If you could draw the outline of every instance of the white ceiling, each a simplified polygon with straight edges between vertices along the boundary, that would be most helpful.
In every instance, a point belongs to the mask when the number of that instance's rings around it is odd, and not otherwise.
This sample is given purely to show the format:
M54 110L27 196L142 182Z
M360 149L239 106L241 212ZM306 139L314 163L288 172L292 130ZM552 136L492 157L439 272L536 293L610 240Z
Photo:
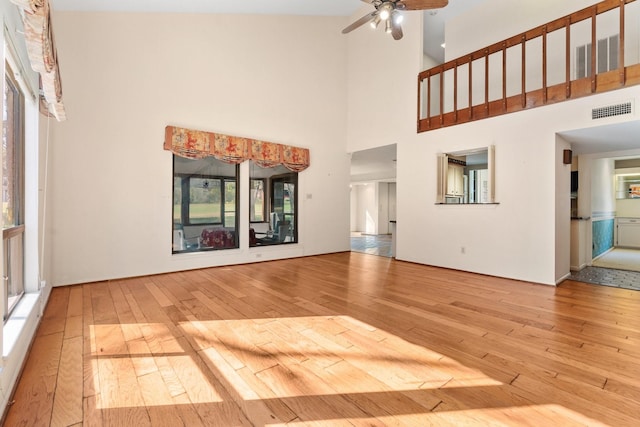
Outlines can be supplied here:
M349 16L355 12L363 3L359 0L50 0L55 11L116 11L139 12L172 12L195 13L246 14L269 14Z
M634 150L640 149L640 121L631 121L617 124L605 125L591 128L568 131L558 133L562 137L572 144L572 151L576 154L587 154Z

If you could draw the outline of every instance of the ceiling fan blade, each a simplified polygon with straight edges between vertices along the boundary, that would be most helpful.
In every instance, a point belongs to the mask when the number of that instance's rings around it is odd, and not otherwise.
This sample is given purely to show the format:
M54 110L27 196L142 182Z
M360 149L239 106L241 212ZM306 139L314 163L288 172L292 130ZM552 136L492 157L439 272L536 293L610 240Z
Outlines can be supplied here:
M363 25L375 19L375 17L378 13L377 9L376 11L370 13L362 17L348 26L342 30L342 34L346 34Z
M400 40L403 36L403 32L401 27L400 22L398 19L398 13L394 11L394 12L390 18L391 33L394 40Z
M424 10L431 9L442 8L448 5L448 0L401 0L397 2L404 5L404 10Z

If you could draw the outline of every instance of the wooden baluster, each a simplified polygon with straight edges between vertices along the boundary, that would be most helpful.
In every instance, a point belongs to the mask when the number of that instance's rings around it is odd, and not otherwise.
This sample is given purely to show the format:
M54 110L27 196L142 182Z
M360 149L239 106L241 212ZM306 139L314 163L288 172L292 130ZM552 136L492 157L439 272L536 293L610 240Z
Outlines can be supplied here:
M417 92L418 90L417 97L417 132L420 133L421 131L421 122L422 118L421 113L421 108L422 98L421 100L422 92L422 85L423 79L421 79L421 74L418 75L417 84Z
M428 74L427 81L428 88L427 107L427 114L428 124L430 128L431 126L431 95L432 97L431 90L431 74Z
M593 6L592 9L592 18L591 16L592 24L591 52L591 90L594 94L596 90L596 76L597 72L596 68L597 64L596 59L597 52L597 48L596 43L597 43L596 34L597 6Z
M489 104L489 53L488 49L484 51L485 69L485 117L488 116Z
M620 4L619 8L620 14L620 26L619 47L618 68L620 79L621 86L625 86L626 81L625 62L625 0L620 0Z
M521 104L523 109L526 108L526 36L523 34L521 38L522 53L521 64L522 64L521 75L522 80L521 83L522 87L521 90Z
M473 110L472 89L472 56L469 56L469 87L468 92L469 116L469 120L473 120Z
M458 80L457 79L458 71L457 73L458 67L458 65L456 61L453 68L454 72L454 98L453 102L454 116L454 123L457 123L458 117L457 93Z
M571 60L571 18L567 17L565 26L566 30L566 53L565 51L566 59L565 65L566 83L566 99L571 99Z
M444 67L443 67L440 72L440 126L443 126L444 122Z
M542 41L543 45L542 52L543 57L542 60L542 72L543 100L543 104L546 104L548 95L547 92L547 33L547 26L544 26L542 32Z
M502 100L503 112L507 111L506 110L506 97L507 67L506 54L507 50L507 46L506 42L503 42L502 47L503 45L502 52Z

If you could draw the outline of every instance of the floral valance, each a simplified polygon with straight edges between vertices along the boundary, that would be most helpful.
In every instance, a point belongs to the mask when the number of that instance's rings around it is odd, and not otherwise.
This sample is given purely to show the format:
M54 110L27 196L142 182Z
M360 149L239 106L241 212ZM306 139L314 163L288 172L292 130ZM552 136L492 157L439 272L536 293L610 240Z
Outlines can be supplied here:
M301 172L310 166L310 158L308 149L252 139L216 133L194 130L171 126L166 126L165 131L165 137L164 148L181 157L196 159L212 156L228 163L236 164L248 160L252 160L262 167L271 167L282 165L295 172Z
M52 114L58 121L66 120L66 115L62 99L62 92L60 75L51 21L49 0L10 0L24 10L23 18L25 37L28 54L33 70L39 73L41 86L48 113Z

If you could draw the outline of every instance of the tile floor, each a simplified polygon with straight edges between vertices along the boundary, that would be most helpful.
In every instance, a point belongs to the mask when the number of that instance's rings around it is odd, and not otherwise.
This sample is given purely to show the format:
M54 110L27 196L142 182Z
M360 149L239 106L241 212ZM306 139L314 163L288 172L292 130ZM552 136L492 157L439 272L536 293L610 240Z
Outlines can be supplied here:
M351 251L358 252L387 257L392 257L392 240L391 235L368 235L357 232L353 232L351 235Z
M598 267L586 267L578 272L572 272L569 279L588 283L636 290L640 290L640 272L613 269Z

